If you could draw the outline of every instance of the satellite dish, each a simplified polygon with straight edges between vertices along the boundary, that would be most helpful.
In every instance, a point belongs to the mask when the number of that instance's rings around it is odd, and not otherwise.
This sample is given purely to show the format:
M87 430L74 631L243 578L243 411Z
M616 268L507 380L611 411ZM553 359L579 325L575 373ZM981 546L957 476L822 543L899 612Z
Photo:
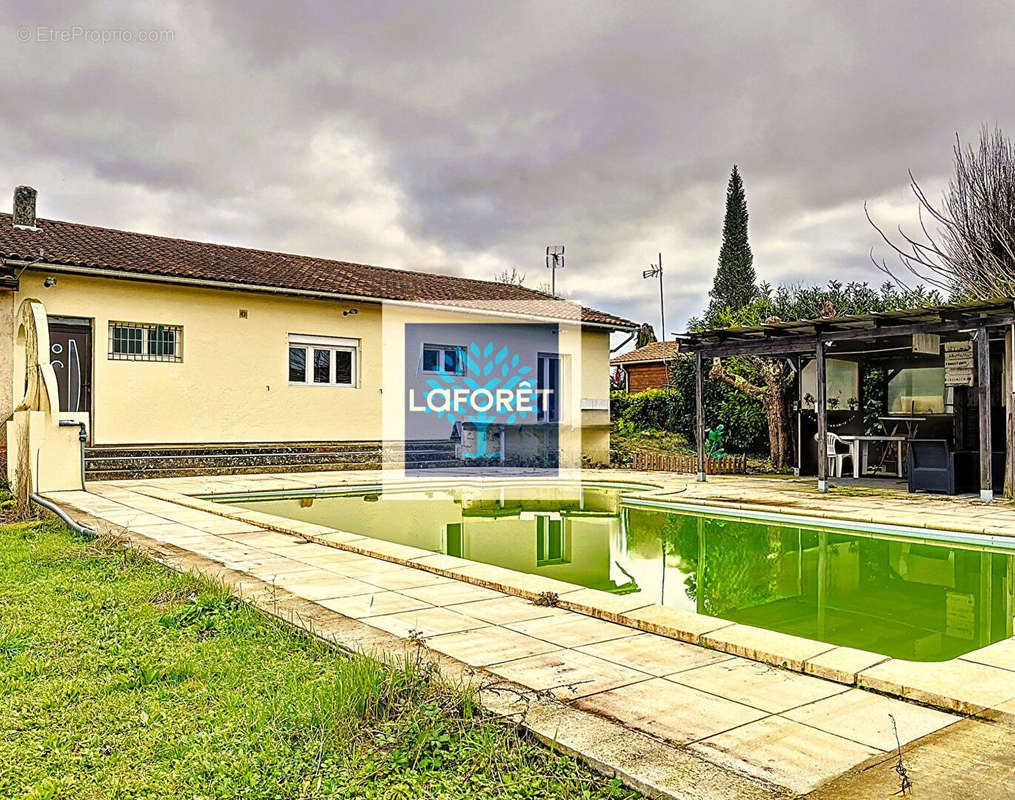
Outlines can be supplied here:
M553 245L546 248L546 265L549 270L564 269L564 261L565 245Z

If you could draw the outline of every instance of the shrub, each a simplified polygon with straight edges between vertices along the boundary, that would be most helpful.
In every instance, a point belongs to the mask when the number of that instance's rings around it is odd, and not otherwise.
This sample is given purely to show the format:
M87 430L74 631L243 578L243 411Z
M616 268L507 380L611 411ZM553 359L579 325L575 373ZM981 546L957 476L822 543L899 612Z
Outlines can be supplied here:
M611 420L642 432L653 429L683 434L690 443L695 444L694 358L678 356L671 369L672 389L650 389L640 393L612 392L611 397ZM768 449L767 419L762 404L727 385L705 377L704 390L705 430L723 425L724 449L730 452L766 453ZM759 379L750 365L739 359L729 359L728 368L754 382Z

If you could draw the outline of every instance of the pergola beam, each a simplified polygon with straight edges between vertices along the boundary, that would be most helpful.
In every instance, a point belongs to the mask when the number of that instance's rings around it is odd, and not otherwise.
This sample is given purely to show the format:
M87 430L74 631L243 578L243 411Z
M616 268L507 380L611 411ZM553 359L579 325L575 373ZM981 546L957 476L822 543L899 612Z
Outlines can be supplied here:
M876 328L843 327L805 334L773 336L769 331L751 331L739 339L729 333L724 333L719 341L714 342L692 339L681 342L681 349L685 352L701 353L706 358L739 355L780 356L814 352L819 337L826 342L844 342L864 340L875 340L924 333L956 333L969 328L994 328L1014 324L1015 316L1009 312L988 317L972 316L932 322L911 323L896 325L884 324Z

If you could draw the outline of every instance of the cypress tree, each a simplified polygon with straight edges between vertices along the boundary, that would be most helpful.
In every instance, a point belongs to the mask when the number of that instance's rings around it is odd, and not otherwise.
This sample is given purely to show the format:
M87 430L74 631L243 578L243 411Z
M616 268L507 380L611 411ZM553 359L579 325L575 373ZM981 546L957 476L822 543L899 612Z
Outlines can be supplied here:
M753 265L753 257L748 240L748 213L742 178L736 165L733 165L727 190L723 236L717 271L711 293L711 310L716 313L726 307L736 311L748 305L757 297L756 274Z

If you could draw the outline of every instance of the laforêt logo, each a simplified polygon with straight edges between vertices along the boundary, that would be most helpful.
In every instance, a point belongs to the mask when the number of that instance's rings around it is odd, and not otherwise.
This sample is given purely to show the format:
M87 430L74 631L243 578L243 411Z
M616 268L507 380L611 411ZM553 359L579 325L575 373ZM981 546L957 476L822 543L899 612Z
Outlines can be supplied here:
M460 458L485 463L505 463L509 460L546 463L546 454L539 450L556 449L556 436L547 436L544 428L556 426L558 382L554 371L552 381L547 381L546 359L556 359L557 332L555 326L507 324L453 325L407 325L406 354L416 367L407 371L406 400L406 440L447 438L459 443ZM463 339L469 344L436 344ZM541 439L530 436L538 428Z

